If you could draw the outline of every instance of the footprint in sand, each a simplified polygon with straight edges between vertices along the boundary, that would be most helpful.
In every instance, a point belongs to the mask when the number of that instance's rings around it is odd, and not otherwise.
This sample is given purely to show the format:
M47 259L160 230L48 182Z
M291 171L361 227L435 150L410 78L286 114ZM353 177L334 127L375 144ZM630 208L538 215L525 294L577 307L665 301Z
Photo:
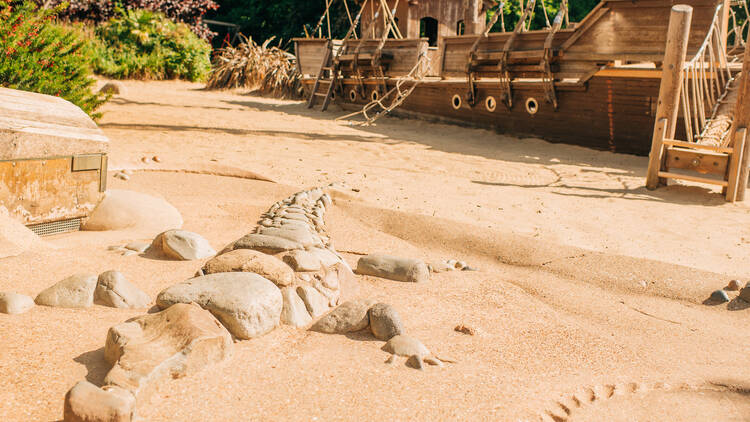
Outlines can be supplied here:
M698 421L747 421L750 414L750 389L720 384L708 384L696 386L686 384L674 385L663 383L649 384L635 383L602 385L584 388L555 402L540 415L540 420L545 422L600 421L649 421L653 420Z

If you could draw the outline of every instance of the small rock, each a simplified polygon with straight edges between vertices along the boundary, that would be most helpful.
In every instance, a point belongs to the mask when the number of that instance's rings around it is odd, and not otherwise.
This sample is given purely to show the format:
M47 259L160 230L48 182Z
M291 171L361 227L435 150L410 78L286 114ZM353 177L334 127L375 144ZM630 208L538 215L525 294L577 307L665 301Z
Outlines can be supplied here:
M34 302L32 298L28 296L11 292L0 292L0 313L11 314L18 314L25 313L34 306Z
M461 325L457 325L454 329L454 331L473 336L476 334L476 330L474 328L466 326L467 325L459 324Z
M213 313L233 335L240 339L248 339L264 335L278 326L283 305L280 291L272 282L254 273L240 272L231 272L227 273L217 273L195 278L172 286L159 293L156 303L160 309L165 309L177 303L189 303L194 302Z
M216 251L212 248L206 239L195 233L183 230L169 230L158 235L154 240L151 245L156 251L160 251L169 258L180 260L193 260L206 258L215 255Z
M153 155L152 160L157 163L161 163L162 160L161 159L159 156L154 156Z
M317 290L310 286L299 286L297 289L297 293L303 301L307 310L312 317L313 318L317 318L329 310L329 299L324 296Z
M322 243L319 238L311 233L310 230L298 228L288 228L262 227L258 229L258 234L286 239L301 245L304 247L322 245Z
M139 253L144 253L149 248L151 244L147 242L141 242L137 241L135 242L131 242L125 245L124 248Z
M420 260L403 258L381 254L372 254L361 257L358 262L356 272L357 274L374 276L402 282L425 282L429 280L430 272L426 264Z
M311 327L311 330L324 333L335 334L341 334L358 331L365 329L369 326L369 317L368 313L369 309L376 301L369 299L359 299L343 303L318 321Z
M720 303L729 302L729 298L727 294L724 290L717 290L711 293L709 300Z
M269 280L278 286L286 286L292 284L294 280L294 272L290 267L276 257L253 250L249 249L237 249L217 256L208 261L202 269L204 274L210 274L226 272L246 272L255 273Z
M724 289L728 291L737 291L740 289L741 285L739 280L731 280L728 284Z
M745 287L741 289L738 297L747 302L750 303L750 282L748 282Z
M317 257L320 261L322 266L329 267L342 262L340 258L330 250L322 248L310 248L309 252Z
M115 386L107 386L100 388L87 381L80 381L66 393L64 405L64 422L131 422L134 416L136 404L135 397L128 390Z
M123 274L117 271L107 271L99 275L94 295L94 303L115 308L147 308L151 300L149 296L134 285L126 280Z
M35 303L39 305L56 307L71 308L83 308L92 306L94 292L97 282L97 276L88 274L76 274L61 281L39 293L35 299Z
M305 326L312 322L312 318L308 312L304 302L297 293L296 288L290 287L281 288L281 292L283 300L283 309L281 313L280 319L282 323L296 327L300 327Z
M130 178L127 174L120 172L116 173L115 173L114 177L122 180L125 181L129 180Z
M152 160L148 157L145 156L141 158L141 162L146 163L146 164L150 162Z
M395 309L389 305L384 303L377 303L370 308L368 312L371 331L376 338L380 340L387 341L393 337L404 333L403 324L399 315Z
M309 272L321 270L321 261L315 255L304 250L294 250L283 256L283 262L285 263L295 271L300 272Z

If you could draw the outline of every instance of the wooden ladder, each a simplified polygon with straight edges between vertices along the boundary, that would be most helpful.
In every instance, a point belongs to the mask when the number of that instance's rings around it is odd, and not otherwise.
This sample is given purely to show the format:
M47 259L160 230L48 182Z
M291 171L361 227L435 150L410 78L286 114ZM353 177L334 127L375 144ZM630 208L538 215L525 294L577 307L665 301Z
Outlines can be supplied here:
M329 39L327 46L327 49L323 59L319 73L313 85L308 99L307 108L312 108L315 106L317 97L322 97L323 101L321 111L325 111L330 103L332 98L338 73L333 63L333 48L332 43ZM318 92L322 84L325 88L325 93Z

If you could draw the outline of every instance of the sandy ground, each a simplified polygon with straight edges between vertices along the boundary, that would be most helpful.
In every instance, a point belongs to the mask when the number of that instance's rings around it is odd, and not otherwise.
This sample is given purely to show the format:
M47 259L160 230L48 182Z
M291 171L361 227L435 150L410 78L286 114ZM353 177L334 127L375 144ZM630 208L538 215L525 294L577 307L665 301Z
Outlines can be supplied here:
M283 327L262 338L235 344L233 358L195 376L161 383L151 402L137 409L144 420L495 420L750 421L750 358L746 336L750 327L750 308L740 300L713 307L701 302L733 278L750 281L750 204L726 204L718 192L696 185L675 185L652 192L643 188L647 159L500 135L489 131L390 118L366 129L332 121L341 112L310 111L302 103L261 98L238 92L205 92L199 85L175 82L126 82L126 92L109 102L100 125L111 140L110 168L140 169L127 182L109 178L110 187L161 195L183 213L185 229L201 233L218 249L252 229L258 216L274 202L301 189L342 181L350 188L335 194L336 204L325 217L336 246L354 266L358 253L384 252L433 260L455 258L466 260L480 271L434 274L430 283L415 285L359 276L360 294L388 302L399 310L409 331L436 353L457 363L420 372L402 365L386 366L382 343L366 335L331 336ZM64 394L79 379L100 383L107 370L102 348L108 327L144 311L94 307L83 311L38 307L23 315L0 315L0 373L6 382L0 393L0 421L60 420ZM19 256L0 260L0 289L32 295L72 273L118 269L150 295L193 275L202 262L170 262L138 256L121 257L106 246L152 237L155 233L119 232L80 232L47 239L56 249L35 249ZM224 165L263 175L277 182L159 170L220 168ZM457 323L476 328L474 337L453 331ZM139 159L156 154L163 162L145 164Z

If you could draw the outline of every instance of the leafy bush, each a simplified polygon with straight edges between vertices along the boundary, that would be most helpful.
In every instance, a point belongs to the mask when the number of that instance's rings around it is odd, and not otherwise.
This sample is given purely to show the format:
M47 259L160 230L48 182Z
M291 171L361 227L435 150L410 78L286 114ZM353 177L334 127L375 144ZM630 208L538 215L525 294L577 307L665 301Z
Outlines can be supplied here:
M95 82L90 76L88 51L89 46L79 31L56 24L53 19L55 15L63 6L52 9L41 10L32 2L14 2L0 1L0 46L0 85L9 88L59 96L75 104L93 117L100 117L94 111L106 101L106 96L91 91Z
M162 13L169 18L177 22L185 23L190 26L194 33L203 39L210 40L214 35L202 21L203 15L208 11L219 7L217 3L211 0L81 0L69 0L70 6L60 15L68 19L78 21L82 20L100 23L118 16L120 10L132 10L143 9ZM38 4L56 5L64 2L66 0L36 0Z
M293 56L277 47L268 47L274 37L267 40L261 45L256 44L252 39L243 37L242 41L235 47L229 46L220 50L219 54L215 60L215 65L207 84L208 89L236 88L241 87L255 89L265 93L283 97L299 97L302 93L302 89L300 77L293 60Z
M193 81L204 80L210 71L210 45L196 36L185 24L172 22L162 14L145 10L128 10L119 18L113 19L97 27L95 31L98 46L94 61L94 70L100 74L116 78L164 79L181 78Z

